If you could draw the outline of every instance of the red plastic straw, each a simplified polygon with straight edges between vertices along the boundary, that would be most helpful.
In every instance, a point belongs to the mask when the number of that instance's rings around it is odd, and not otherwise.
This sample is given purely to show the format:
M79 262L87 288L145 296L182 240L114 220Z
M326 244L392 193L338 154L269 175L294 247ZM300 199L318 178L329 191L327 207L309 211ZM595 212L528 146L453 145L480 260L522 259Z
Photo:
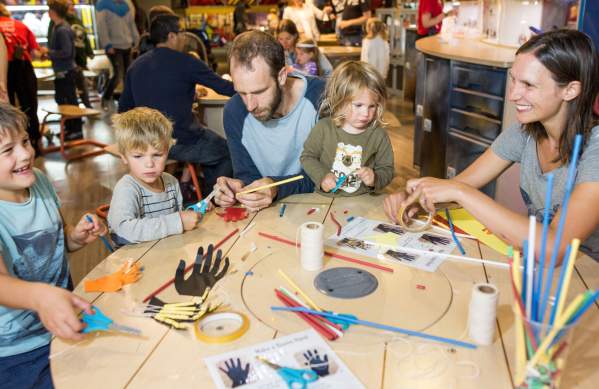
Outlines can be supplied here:
M334 253L328 251L324 251L325 255L339 259L368 267L376 268L377 269L388 272L393 273L394 271L393 269L385 266L376 264L361 260L345 256L340 254ZM301 248L301 244L294 242L290 240L263 232L259 232L258 234L269 239Z
M331 220L332 220L335 225L336 223L337 229L337 235L338 237L341 233L342 227L338 220L335 217L333 212L330 212Z
M315 318L307 314L299 312L296 312L299 316L324 337L332 341L338 338L337 334L333 332L321 323ZM275 289L276 296L287 306L292 307L298 307L301 306L290 299L281 292Z
M149 300L157 295L169 286L174 283L175 279L174 277L168 281L153 292L151 294L144 298L143 302L145 303L149 301ZM234 230L226 236L214 246L215 251L217 249L239 231L239 227ZM192 268L195 263L195 261L188 265L185 269L184 274L188 272Z

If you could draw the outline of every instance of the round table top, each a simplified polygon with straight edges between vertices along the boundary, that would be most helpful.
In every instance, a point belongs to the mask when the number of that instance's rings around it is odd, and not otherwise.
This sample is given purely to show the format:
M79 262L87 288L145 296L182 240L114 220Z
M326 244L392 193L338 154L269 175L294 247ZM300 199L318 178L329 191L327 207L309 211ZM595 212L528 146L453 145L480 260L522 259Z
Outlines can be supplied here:
M424 341L361 326L352 326L343 337L328 343L359 380L368 388L512 388L510 372L514 365L514 328L513 301L509 274L505 269L481 264L445 261L434 274L394 263L380 262L394 269L391 273L354 264L348 266L367 270L377 278L379 287L372 295L350 301L330 298L313 288L314 273L299 268L295 247L262 237L259 233L264 231L294 241L299 225L309 221L323 222L326 238L336 232L336 225L330 221L332 212L343 225L349 216L361 216L377 220L387 220L382 210L383 195L367 195L334 199L316 194L294 195L285 199L286 211L281 218L277 204L238 222L227 223L213 212L209 213L195 230L156 241L122 247L108 257L89 273L87 278L94 279L113 272L127 260L132 259L145 268L143 278L115 293L85 293L80 283L74 292L87 299L118 323L139 328L143 333L141 337L109 333L88 336L85 341L74 344L55 338L51 345L51 367L56 388L113 388L214 387L203 358L250 346L308 328L306 324L293 314L267 311L271 305L280 305L273 292L275 286L286 285L276 272L279 267L304 288L309 296L333 311L356 313L363 319L371 319L421 330L429 334L467 341L468 306L473 285L480 282L491 282L499 288L497 331L493 344L473 350ZM237 232L220 247L231 260L230 272L215 285L210 297L227 305L226 310L242 312L250 318L250 329L240 339L224 344L205 344L196 340L192 330L174 330L148 318L127 316L124 312L173 277L179 260L193 261L198 247L219 241L236 229L243 229L252 223L252 227L241 237ZM595 362L599 356L595 341L599 332L599 309L593 308L579 326L568 363L572 368L565 373L563 387L594 388L599 377ZM587 287L599 288L599 270L597 264L582 255L577 262L569 299ZM508 260L477 241L462 239L467 256L504 261ZM178 295L172 284L157 296L166 302L187 301L189 297ZM325 268L349 265L326 257ZM379 262L375 259L351 255L372 262ZM318 212L308 213L309 208L319 208Z

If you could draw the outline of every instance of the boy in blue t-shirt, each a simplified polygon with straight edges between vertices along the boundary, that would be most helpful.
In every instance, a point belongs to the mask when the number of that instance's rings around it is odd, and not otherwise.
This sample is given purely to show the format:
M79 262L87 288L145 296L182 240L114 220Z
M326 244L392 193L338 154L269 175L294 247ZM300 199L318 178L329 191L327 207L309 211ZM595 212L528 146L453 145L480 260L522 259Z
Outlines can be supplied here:
M53 388L49 365L49 345L52 334L65 339L78 340L84 336L80 333L84 326L77 317L77 311L84 309L91 314L89 303L66 289L72 289L66 252L77 250L106 232L106 227L92 215L93 223L87 222L84 215L75 227L64 224L57 195L47 177L33 166L34 154L26 129L27 118L20 110L0 102L0 379L4 388Z

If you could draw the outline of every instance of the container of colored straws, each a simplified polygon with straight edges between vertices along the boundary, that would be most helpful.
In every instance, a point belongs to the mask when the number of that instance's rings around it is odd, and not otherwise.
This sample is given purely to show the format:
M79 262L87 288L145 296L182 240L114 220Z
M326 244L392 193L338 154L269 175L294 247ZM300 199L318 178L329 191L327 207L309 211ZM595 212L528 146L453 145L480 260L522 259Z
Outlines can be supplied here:
M569 287L581 240L574 239L567 247L559 274L555 274L557 259L563 235L568 205L575 182L576 168L583 136L577 134L569 167L565 191L551 255L547 255L547 238L549 229L553 176L550 172L547 176L546 197L539 252L535 254L536 230L537 221L534 216L530 216L528 239L523 242L522 259L519 252L515 252L510 263L511 286L514 294L515 330L516 336L514 382L515 388L559 388L566 364L566 360L577 323L598 297L599 291L588 290L573 298L568 296ZM551 292L554 296L553 304L549 304Z

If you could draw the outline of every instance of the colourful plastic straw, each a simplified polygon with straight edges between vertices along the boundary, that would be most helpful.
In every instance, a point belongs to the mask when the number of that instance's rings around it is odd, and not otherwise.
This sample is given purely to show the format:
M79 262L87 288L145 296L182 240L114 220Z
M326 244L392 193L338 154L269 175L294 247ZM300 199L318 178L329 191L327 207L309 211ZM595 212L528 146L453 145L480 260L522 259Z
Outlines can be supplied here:
M533 319L532 312L533 300L534 278L534 272L535 262L534 251L536 239L536 219L534 215L529 216L529 231L527 251L527 257L526 276L527 280L526 301L526 313L527 317L531 320Z
M434 341L441 342L464 348L474 349L478 348L475 344L438 336L428 334L416 331L401 328L372 322L339 315L334 313L330 313L318 311L301 307L282 307L272 306L270 310L277 311L287 311L308 313L334 319L342 319L352 324L362 325L389 331L401 333L410 336L414 336Z
M557 309L559 296L562 289L568 262L569 264L570 255L572 247L570 243L567 247L561 269L560 274L559 280L556 288L556 292L555 301L553 306L551 310L549 322L550 324L554 323L556 312L557 314Z
M445 213L450 230L451 235L453 240L456 244L457 247L462 255L465 255L466 253L463 247L457 238L455 231L455 230L450 214L448 208L445 208Z
M348 178L348 175L343 176L339 177L336 183L336 185L331 192L334 193L336 193Z
M523 273L521 279L522 279L521 298L524 305L526 303L526 300L528 284L527 282L528 280L526 276L528 274L528 270L527 268L529 264L528 259L527 261L528 246L528 242L526 239L523 243L522 256ZM526 305L525 305L524 306L526 312Z
M598 290L593 293L585 300L581 306L569 320L567 325L573 325L577 323L580 319L581 317L595 301L599 296L599 290Z
M544 315L547 305L551 288L554 270L563 233L567 213L567 209L570 198L575 182L577 162L579 157L582 140L582 135L576 135L567 178L566 188L561 208L561 212L557 230L555 237L553 251L551 257L544 288L542 298L539 322L544 322Z
M563 263L555 299L555 303L552 310L550 318L550 324L553 325L555 317L560 317L562 314L567 296L574 266L580 243L580 239L574 239L572 242L571 249L566 258L567 263ZM556 313L552 312L556 309Z
M535 285L534 294L537 300L535 320L539 321L541 308L540 304L541 300L540 297L542 293L544 269L546 252L546 247L549 223L552 200L552 193L554 177L554 173L549 173L547 176L547 186L543 222L543 226L540 250L537 276L535 280Z

